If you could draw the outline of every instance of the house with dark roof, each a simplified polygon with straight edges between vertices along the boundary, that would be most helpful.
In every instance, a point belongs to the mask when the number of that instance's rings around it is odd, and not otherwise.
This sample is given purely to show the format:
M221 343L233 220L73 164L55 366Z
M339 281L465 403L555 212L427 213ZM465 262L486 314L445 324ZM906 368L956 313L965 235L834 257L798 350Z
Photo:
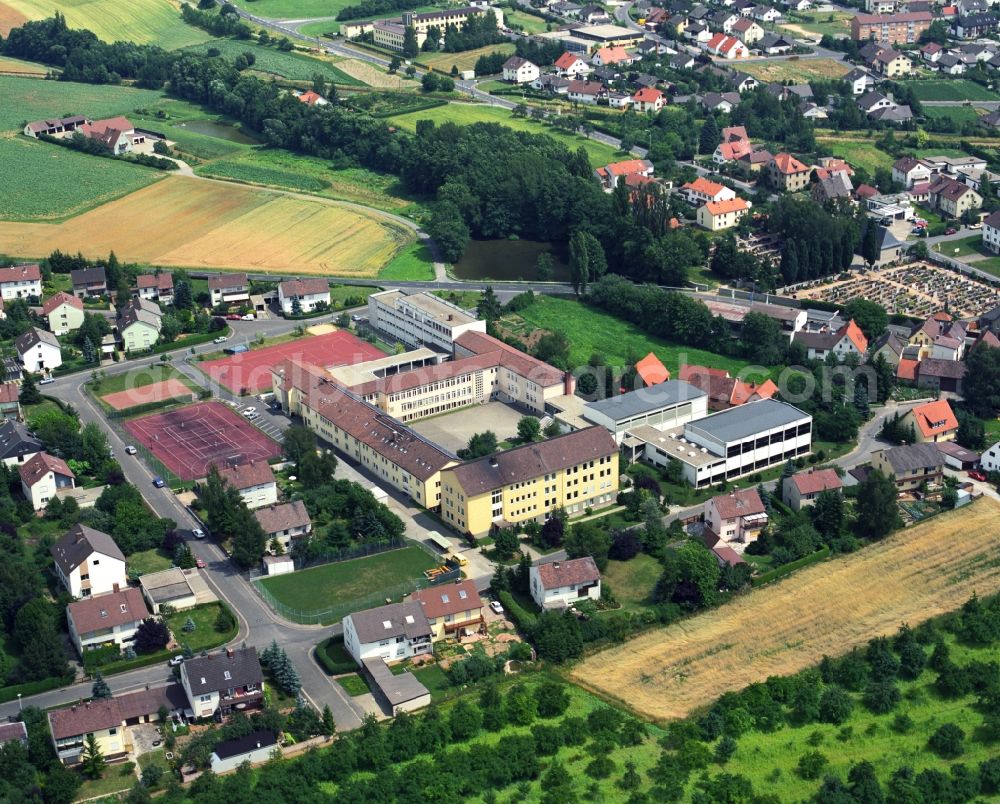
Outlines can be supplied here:
M168 714L183 713L188 705L183 688L177 684L168 684L106 699L92 699L48 711L47 716L49 728L58 758L64 765L74 765L80 761L88 737L93 735L105 760L111 762L125 759L134 749L131 727L139 724L158 722L160 709L166 709Z
M432 643L450 636L460 637L462 633L477 631L483 622L482 611L483 604L474 581L467 579L454 583L440 584L416 591L410 596L410 600L420 604L432 632Z
M60 490L75 488L75 475L63 459L41 452L19 466L19 472L22 490L26 498L36 511L43 509L47 504Z
M783 480L781 489L783 502L795 511L814 505L817 497L823 492L830 491L841 493L843 485L840 477L834 469L812 469L797 473Z
M720 540L724 542L738 553L742 554L748 545L757 539L768 521L768 515L761 499L755 488L748 488L713 497L706 501L704 508L704 527Z
M142 621L150 615L140 589L134 587L120 588L116 586L115 590L107 594L87 597L68 604L66 610L69 635L81 658L88 651L115 645L120 649L127 647L134 641L135 635Z
M277 541L286 553L290 551L294 540L305 538L312 532L312 522L304 503L300 499L287 503L270 505L255 509L254 515L266 535L269 551L272 542Z
M79 298L105 295L108 291L105 268L100 266L71 270L71 279L73 294Z
M276 754L281 755L276 735L272 731L258 730L244 736L217 742L210 756L209 762L212 773L217 775L234 771L246 762L252 765L261 764L271 759Z
M562 609L585 600L599 601L601 593L601 576L592 556L583 557L569 560L544 560L531 566L529 570L529 590L534 601L543 610Z
M925 358L919 362L916 371L915 381L918 387L941 392L953 393L961 395L963 391L963 383L967 367L965 362L948 359L934 358Z
M412 598L408 601L352 613L344 617L342 621L345 647L358 664L362 666L366 659L378 658L391 663L431 653L434 630L430 624L423 605L420 601Z
M36 373L50 371L60 366L62 362L61 347L58 340L54 334L36 327L32 327L15 340L15 348L25 372Z
M943 480L944 456L934 443L920 443L895 447L877 451L872 454L872 467L893 478L899 491L915 490L924 484L931 485L940 484Z
M871 344L871 354L873 359L875 355L881 355L891 366L897 366L901 358L905 344L894 332L885 332Z
M263 706L263 673L255 647L243 647L187 659L181 666L181 684L187 697L189 707L197 719L215 716L227 716L234 710L242 711Z
M78 523L68 530L50 549L57 577L70 594L76 599L111 593L117 588L125 588L128 582L124 555L109 534Z
M79 328L84 322L84 305L79 297L60 291L45 301L42 307L42 316L46 318L50 331L56 335L64 335Z
M979 209L982 205L982 196L966 183L944 176L938 176L936 180L932 181L929 190L931 206L952 217L959 218L968 211Z
M26 463L36 455L44 451L44 446L41 441L31 434L26 425L14 419L10 419L0 423L0 463L13 467ZM17 386L11 383L0 387L0 393L9 385L16 390ZM16 393L13 400L17 400Z
M219 468L219 474L224 483L230 485L239 492L248 508L254 509L277 503L278 494L276 480L269 464L265 461L257 461Z
M489 533L494 526L505 527L528 521L541 522L557 508L563 508L571 515L582 513L585 509L603 506L614 500L618 490L618 444L606 428L598 425L577 430L536 443L529 444L444 469L441 473L441 515L447 524L461 532L478 536ZM660 392L665 383L646 390Z

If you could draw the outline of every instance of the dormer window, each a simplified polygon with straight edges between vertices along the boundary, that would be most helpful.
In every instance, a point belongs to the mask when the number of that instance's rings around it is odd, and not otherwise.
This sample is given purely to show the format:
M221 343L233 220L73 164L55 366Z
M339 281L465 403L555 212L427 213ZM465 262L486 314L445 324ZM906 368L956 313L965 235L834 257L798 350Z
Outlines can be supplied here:
M229 682L232 678L230 671L226 670L225 672L224 670L224 679Z
M120 604L120 610L123 614L127 612L127 608L126 604Z
M100 613L100 617L103 618L107 618L108 614L107 610L101 608Z

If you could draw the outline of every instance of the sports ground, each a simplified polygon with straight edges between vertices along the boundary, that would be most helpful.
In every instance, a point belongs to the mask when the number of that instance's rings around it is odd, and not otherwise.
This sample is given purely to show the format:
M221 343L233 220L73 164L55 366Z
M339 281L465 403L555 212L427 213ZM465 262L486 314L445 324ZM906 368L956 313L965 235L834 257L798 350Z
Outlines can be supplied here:
M148 385L116 392L103 396L102 400L114 410L119 411L138 406L171 399L181 399L194 400L194 394L184 383L177 379L171 378L166 380L155 382Z
M135 438L138 444L149 450L154 456L181 480L189 481L205 477L211 464L219 466L236 465L277 457L281 451L280 446L245 419L220 402L210 401L133 419L125 423L125 427Z
M304 362L324 367L356 364L384 357L383 352L349 332L341 330L333 333L299 339L291 342L254 350L202 363L198 366L213 380L219 383L235 394L241 394L244 388L250 395L271 389L271 367L283 359L294 358Z

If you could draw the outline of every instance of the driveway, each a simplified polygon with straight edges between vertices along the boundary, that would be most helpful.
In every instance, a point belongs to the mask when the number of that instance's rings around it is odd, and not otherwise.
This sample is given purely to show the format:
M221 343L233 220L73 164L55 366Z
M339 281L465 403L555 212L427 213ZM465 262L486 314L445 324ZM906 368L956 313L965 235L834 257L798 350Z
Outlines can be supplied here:
M130 732L133 748L133 753L135 757L155 751L162 750L162 737L160 724L156 723L145 723L128 727ZM161 744L154 746L154 741Z

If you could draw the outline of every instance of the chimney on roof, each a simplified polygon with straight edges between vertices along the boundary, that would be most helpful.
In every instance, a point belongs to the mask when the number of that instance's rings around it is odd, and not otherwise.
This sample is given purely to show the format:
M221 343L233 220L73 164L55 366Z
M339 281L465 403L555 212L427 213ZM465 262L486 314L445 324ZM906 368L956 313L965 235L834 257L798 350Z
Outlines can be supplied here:
M259 749L261 748L261 744L259 740L256 743L256 748Z
M227 647L226 652L227 657L231 659L234 658L234 653L232 649Z
M119 585L116 581L114 584L113 582L113 590L114 592L118 592L119 590Z
M498 465L498 461L496 457L497 456L490 456L489 463L492 467L497 467Z

